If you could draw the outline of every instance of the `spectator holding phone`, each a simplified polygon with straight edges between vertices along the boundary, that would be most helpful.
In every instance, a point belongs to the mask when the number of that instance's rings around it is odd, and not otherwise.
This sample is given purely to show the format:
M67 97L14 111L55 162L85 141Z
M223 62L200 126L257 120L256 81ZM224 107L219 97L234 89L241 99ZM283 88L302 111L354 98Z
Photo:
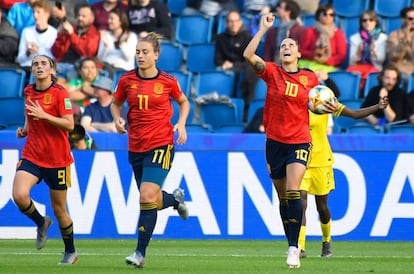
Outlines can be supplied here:
M52 15L48 23L57 28L60 24L63 21L68 20L71 24L75 25L77 20L76 14L80 6L88 4L89 3L85 0L63 0L57 1L51 0L53 1L48 1L52 9Z

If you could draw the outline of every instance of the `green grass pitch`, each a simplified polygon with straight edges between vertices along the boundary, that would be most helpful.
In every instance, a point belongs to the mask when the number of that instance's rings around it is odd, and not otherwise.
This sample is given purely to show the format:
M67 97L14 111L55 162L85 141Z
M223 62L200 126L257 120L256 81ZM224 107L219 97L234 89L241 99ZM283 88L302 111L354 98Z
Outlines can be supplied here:
M0 240L0 273L40 273L44 274L53 273L134 273L138 271L142 273L195 274L210 273L256 273L260 274L271 273L327 273L414 273L414 242L370 242L334 241L332 245L335 257L323 260L320 256L321 243L317 241L307 241L307 248L308 257L301 260L301 269L288 269L285 264L287 245L285 241L217 240L152 240L147 251L146 264L143 269L137 269L127 266L123 259L134 251L136 240L93 240L77 239L75 243L77 248L79 259L75 265L67 266L58 266L57 262L62 258L63 244L60 239L49 239L45 247L41 251L36 251L34 240Z

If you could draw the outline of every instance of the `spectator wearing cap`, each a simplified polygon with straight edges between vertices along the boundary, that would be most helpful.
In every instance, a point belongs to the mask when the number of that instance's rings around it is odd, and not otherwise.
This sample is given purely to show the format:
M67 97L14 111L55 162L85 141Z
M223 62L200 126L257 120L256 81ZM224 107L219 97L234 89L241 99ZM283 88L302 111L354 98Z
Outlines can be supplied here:
M96 144L90 135L86 133L85 129L80 125L79 124L75 124L74 130L70 132L69 133L69 140L71 149L80 150L95 150L98 148Z
M81 125L89 132L117 132L110 109L112 101L112 96L111 89L112 91L113 82L110 78L104 77L99 77L92 85L97 101L88 105L85 109L81 119Z

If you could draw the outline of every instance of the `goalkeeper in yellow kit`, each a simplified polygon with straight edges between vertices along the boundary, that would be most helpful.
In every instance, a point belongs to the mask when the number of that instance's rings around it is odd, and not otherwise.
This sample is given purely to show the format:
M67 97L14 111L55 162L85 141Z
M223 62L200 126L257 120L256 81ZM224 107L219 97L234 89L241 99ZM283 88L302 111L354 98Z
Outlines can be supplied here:
M322 234L322 247L321 256L327 258L332 257L331 242L331 215L328 206L328 195L335 187L333 172L333 168L334 160L332 151L328 139L327 134L329 114L315 114L310 111L310 130L312 138L312 147L310 159L308 163L308 168L301 183L300 189L302 197L303 209L302 225L300 231L298 242L301 248L301 258L306 257L305 247L306 229L306 223L307 193L314 195L317 209L319 215ZM381 97L377 105L361 109L353 110L338 102L326 106L332 110L333 115L338 116L347 116L356 119L360 119L387 107L388 103L388 97ZM333 90L337 97L339 93L326 81L328 86ZM323 75L319 75L321 80L326 80L327 76Z

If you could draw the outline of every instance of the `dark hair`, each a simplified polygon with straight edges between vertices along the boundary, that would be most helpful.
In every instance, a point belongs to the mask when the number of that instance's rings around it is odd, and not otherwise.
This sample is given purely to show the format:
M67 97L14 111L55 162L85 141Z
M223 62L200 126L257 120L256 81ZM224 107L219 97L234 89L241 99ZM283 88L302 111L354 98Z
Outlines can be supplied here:
M329 3L324 3L326 4L321 4L318 8L315 14L315 17L316 21L320 21L319 20L321 14L326 14L328 10L334 10L333 5Z
M375 23L376 21L375 27L378 28L380 24L379 25L379 20L378 15L374 10L368 9L370 10L364 10L361 14L359 18L359 25L360 29L363 29L363 23L364 15L367 15L374 19Z
M153 32L149 32L147 35L147 36L139 38L139 41L143 41L151 43L154 49L154 52L160 52L160 40L163 39L163 36L160 34Z
M378 75L378 80L381 84L382 86L382 78L385 74L385 71L389 70L394 71L397 73L397 82L396 86L398 86L399 85L401 80L401 76L400 72L396 66L392 65L387 65L383 67L383 68Z
M32 60L31 67L33 67L33 63L36 58L41 57L45 57L49 62L51 68L55 70L56 70L56 64L54 60L50 57L46 55L39 55L35 56ZM51 79L55 82L57 82L57 78L56 75L52 74L51 75Z
M128 16L124 11L119 8L114 8L114 9L109 12L109 13L113 13L117 15L119 18L121 23L121 27L123 31L123 33L127 32L129 29L129 21Z
M293 21L294 20L299 16L301 12L301 8L300 7L297 3L296 1L292 0L282 0L280 1L279 1L278 5L282 4L280 3L285 3L285 9L286 11L290 11L290 17Z
M92 6L88 4L79 4L81 5L76 5L75 10L76 17L77 16L79 16L79 11L83 8L88 8L91 12L93 16L95 16L95 12Z

